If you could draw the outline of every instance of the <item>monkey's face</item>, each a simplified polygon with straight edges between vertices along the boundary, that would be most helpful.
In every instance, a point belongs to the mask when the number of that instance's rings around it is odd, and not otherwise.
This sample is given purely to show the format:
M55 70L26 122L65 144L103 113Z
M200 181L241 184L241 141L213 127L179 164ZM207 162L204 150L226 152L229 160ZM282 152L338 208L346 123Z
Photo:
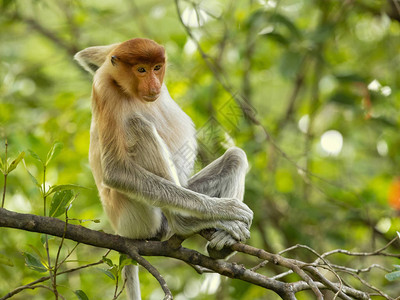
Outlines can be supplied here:
M125 42L119 45L110 55L111 71L113 78L122 91L130 96L134 99L138 99L147 102L154 102L160 97L165 71L165 66L166 58L164 48L151 40L137 38Z
M118 66L115 60L117 59L113 56L111 60L114 66L113 68L115 72L113 72L112 76L121 90L132 98L147 102L152 102L157 100L160 96L165 72L165 63L162 62L154 64L136 63L132 65L118 61Z
M154 65L150 64L137 64L132 67L132 72L134 77L133 92L137 98L147 102L152 102L158 99L160 95L164 77L165 71L165 67L164 63L159 63Z

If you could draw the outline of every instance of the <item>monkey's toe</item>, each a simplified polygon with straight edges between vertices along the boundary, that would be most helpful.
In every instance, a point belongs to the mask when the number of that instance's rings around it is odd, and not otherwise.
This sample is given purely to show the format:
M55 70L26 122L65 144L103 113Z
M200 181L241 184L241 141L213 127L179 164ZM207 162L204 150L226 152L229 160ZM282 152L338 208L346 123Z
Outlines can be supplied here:
M231 250L231 246L237 242L230 234L225 231L221 230L217 230L213 235L211 240L210 241L207 245L207 250L210 256L211 257L217 259L221 259L225 258L235 251Z
M214 248L210 247L210 245L207 245L207 251L210 257L216 259L223 259L227 257L233 253L234 251L229 247L231 246L224 246L221 250L217 250Z

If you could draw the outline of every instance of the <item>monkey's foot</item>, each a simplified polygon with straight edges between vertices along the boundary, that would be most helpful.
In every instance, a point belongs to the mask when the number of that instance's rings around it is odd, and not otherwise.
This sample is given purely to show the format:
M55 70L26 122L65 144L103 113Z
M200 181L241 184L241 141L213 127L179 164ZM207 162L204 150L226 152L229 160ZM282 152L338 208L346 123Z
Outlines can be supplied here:
M231 246L237 242L230 234L223 230L217 230L212 236L211 240L210 241L207 245L207 250L209 254L209 256L215 259L223 259L227 257L234 252L231 248Z
M210 257L216 259L224 259L228 257L230 255L234 253L234 251L229 248L231 247L227 246L224 247L220 250L216 250L215 248L211 248L209 244L207 246L207 251Z

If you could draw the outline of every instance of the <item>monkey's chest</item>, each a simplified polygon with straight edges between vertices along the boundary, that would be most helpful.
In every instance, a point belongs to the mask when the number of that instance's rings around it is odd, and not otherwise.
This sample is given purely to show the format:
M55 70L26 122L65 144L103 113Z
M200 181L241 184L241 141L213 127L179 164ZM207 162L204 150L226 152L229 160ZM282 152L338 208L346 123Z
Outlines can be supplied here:
M160 128L156 130L165 143L167 145L170 157L175 166L179 180L182 186L186 186L187 181L193 170L194 164L196 158L197 152L197 145L195 137L195 132L193 126L188 127L184 128L189 124L177 121L173 124L167 128Z

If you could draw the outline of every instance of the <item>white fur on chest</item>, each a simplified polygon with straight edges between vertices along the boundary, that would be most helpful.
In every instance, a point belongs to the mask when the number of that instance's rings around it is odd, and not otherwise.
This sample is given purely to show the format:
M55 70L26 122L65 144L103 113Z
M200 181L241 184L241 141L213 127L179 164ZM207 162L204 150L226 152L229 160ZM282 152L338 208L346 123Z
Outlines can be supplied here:
M192 173L197 151L197 145L195 135L196 131L193 123L189 116L185 114L170 96L164 84L162 94L156 102L146 103L135 101L127 102L127 111L132 111L141 115L155 126L156 131L169 152L169 156L174 164L179 181L182 186L186 185L188 178Z

